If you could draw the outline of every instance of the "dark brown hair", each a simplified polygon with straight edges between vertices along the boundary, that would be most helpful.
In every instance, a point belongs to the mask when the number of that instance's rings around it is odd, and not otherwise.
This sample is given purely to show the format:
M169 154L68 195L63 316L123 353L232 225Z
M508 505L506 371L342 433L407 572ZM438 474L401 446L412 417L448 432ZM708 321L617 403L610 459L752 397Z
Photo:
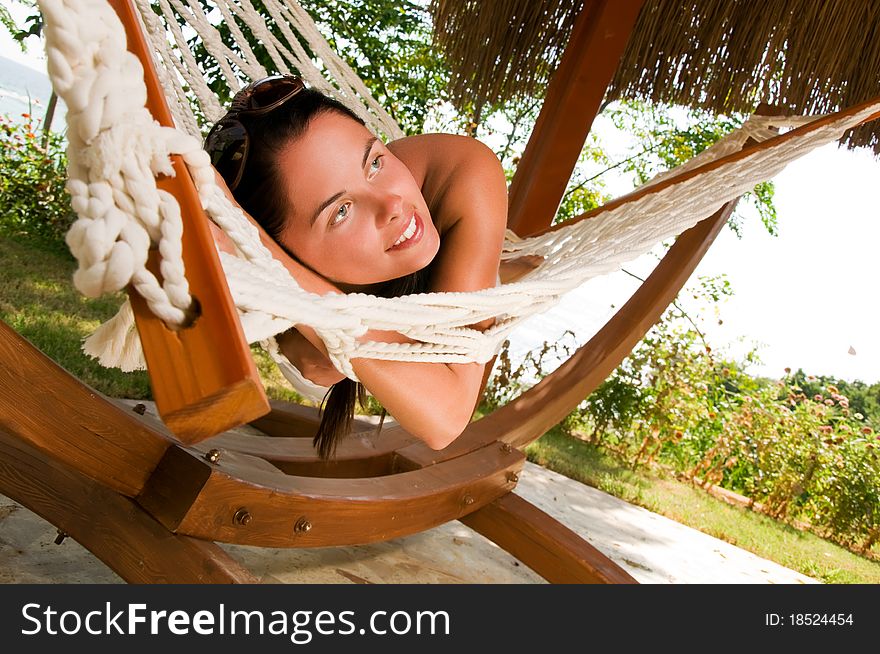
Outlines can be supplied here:
M239 115L238 120L245 126L250 140L247 163L240 181L233 194L235 199L288 254L297 259L279 240L287 218L292 212L294 199L290 197L281 181L281 172L277 162L282 149L303 135L314 118L325 112L335 111L364 125L361 119L341 103L313 89L305 89L279 108L264 115ZM314 438L314 444L321 458L329 458L334 454L338 440L350 430L356 402L365 405L366 391L362 384L344 378L331 387L322 402L321 422ZM404 277L388 281L372 291L377 295L389 297L428 291L428 272L427 268Z

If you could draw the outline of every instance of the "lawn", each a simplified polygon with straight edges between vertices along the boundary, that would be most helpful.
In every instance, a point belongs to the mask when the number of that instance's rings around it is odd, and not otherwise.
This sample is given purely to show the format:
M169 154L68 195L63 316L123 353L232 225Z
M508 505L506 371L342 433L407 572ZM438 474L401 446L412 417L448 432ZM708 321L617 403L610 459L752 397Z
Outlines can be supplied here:
M679 481L656 470L632 470L599 448L553 429L526 450L531 461L615 496L740 547L762 557L827 583L880 583L880 561L861 556L810 533L751 510L726 503L689 483Z

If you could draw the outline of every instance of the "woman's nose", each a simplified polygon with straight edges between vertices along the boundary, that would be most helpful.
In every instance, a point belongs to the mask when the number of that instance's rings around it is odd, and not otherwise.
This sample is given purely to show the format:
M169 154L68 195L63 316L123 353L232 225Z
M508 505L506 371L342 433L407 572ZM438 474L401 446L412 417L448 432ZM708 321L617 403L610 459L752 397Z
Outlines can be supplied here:
M383 194L378 200L377 222L381 225L387 224L393 220L402 217L403 213L403 200L400 195L390 194Z

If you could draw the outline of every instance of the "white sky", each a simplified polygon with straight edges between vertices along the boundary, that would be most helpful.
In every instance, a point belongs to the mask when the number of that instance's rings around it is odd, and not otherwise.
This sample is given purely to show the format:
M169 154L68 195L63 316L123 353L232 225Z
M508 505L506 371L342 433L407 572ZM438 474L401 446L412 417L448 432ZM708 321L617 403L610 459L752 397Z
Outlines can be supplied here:
M718 347L744 337L747 342L762 343L761 356L765 365L752 371L778 377L785 367L804 368L805 372L873 382L880 380L880 309L877 290L880 235L880 164L868 151L844 151L832 143L789 165L775 180L780 235L775 239L767 235L756 219L748 221L741 241L726 228L694 274L703 275L727 274L736 295L720 308L724 326L707 326L710 341ZM610 314L609 304L621 304L635 287L628 277L618 275L591 282L548 315L531 320L517 341L533 343L559 335L565 328L573 328L584 341ZM0 28L0 55L45 72L44 58L34 38L29 54L23 54L4 30ZM645 261L626 266L635 272L646 273ZM734 345L734 351L743 351L743 347Z
M868 151L846 151L831 143L790 164L775 180L779 235L771 238L753 215L745 221L742 240L725 227L687 285L696 285L696 277L727 274L735 295L720 305L721 326L710 315L700 324L714 348L726 347L731 353L743 355L753 343L764 344L758 351L763 365L751 368L752 372L779 378L787 367L802 368L808 373L873 382L880 380L880 310L877 299L880 219L880 165ZM612 314L611 303L620 307L639 284L630 277L618 272L588 283L548 314L528 323L520 347L539 343L575 325L580 342L587 340ZM623 267L645 278L657 260L652 254ZM703 306L684 293L680 305L691 313Z

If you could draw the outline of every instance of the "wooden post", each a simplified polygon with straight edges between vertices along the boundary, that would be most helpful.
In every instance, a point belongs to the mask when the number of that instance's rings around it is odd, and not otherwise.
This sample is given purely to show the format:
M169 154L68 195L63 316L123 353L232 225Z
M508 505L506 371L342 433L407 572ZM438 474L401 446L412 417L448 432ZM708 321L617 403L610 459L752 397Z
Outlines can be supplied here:
M461 522L488 538L520 560L551 583L614 584L634 584L638 583L628 572L577 534L529 502L514 493L510 492L469 515L460 518Z
M185 443L195 442L258 418L269 411L269 406L225 280L208 223L193 182L180 157L172 158L176 176L159 178L158 187L175 196L180 204L183 222L183 258L191 293L199 302L200 314L192 326L174 332L151 313L143 299L133 289L129 291L159 413L170 430ZM109 0L125 27L129 50L138 56L143 66L148 95L147 107L161 125L173 126L173 119L154 68L151 51L144 37L137 12L131 0ZM151 271L157 272L156 253L151 253Z
M550 225L557 210L607 88L617 68L644 0L591 0L584 8L576 20L570 41L549 86L542 109L510 186L508 227L524 238Z

